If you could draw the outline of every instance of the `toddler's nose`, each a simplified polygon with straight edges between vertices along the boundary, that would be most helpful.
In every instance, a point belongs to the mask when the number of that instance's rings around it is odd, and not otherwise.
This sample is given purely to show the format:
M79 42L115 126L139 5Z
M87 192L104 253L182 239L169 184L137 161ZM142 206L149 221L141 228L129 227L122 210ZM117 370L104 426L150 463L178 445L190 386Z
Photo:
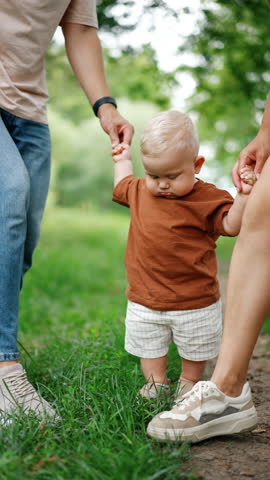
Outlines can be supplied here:
M165 180L160 180L160 181L159 185L161 189L168 189L169 187L169 182Z

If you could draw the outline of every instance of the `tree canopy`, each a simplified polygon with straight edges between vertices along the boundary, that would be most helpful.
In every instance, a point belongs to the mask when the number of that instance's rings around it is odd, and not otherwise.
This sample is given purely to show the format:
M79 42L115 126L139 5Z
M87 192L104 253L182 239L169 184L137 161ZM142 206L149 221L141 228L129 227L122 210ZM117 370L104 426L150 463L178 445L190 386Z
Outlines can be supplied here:
M134 101L146 101L155 104L161 109L165 109L169 107L171 91L175 83L174 74L161 71L158 66L154 50L148 45L143 45L140 49L136 50L131 48L124 49L118 57L111 57L109 50L104 50L104 54L106 74L112 93L116 98L126 97ZM92 115L91 108L72 71L67 59L64 46L54 43L49 50L47 57L47 78L50 97L49 101L53 108L67 118L78 124L82 120Z
M217 177L221 175L220 166L224 165L224 174L229 175L229 168L235 161L240 151L256 134L269 88L270 78L269 68L270 50L270 39L268 33L270 13L266 0L236 0L232 3L225 0L201 0L197 25L179 50L179 65L182 52L189 52L195 60L194 66L180 66L179 71L188 70L197 82L194 93L187 103L187 108L197 113L200 137L202 142L210 142L215 151L215 169ZM63 45L53 43L48 53L47 64L50 102L55 114L54 118L55 126L53 130L61 132L55 141L56 161L60 159L62 148L61 143L62 131L59 125L63 119L63 128L73 132L75 149L70 148L62 157L54 177L60 203L77 198L81 202L93 188L89 189L90 181L94 169L93 165L88 179L86 174L88 162L88 142L84 143L78 159L76 155L81 141L80 133L92 128L92 124L86 127L84 121L93 115L84 94L79 87L68 63ZM154 105L156 109L164 109L170 106L171 93L175 83L174 74L160 71L155 52L150 45L142 45L138 50L127 46L115 56L109 49L104 51L106 72L112 93L119 99L124 97L129 99L128 118L133 121L134 104L129 102L147 102L138 106L138 118L147 118L150 104ZM129 0L100 0L97 4L100 29L118 36L124 31L135 28L142 15L154 13L156 8L162 8L165 15L175 15L175 11L168 8L167 3L160 0L147 0L141 3ZM91 153L94 163L96 158L102 161L109 156L109 150L94 150L91 144ZM99 174L100 185L111 184L111 172L105 180L102 167ZM189 8L179 6L177 15L192 13ZM68 179L74 183L75 176L78 181L78 186L72 190ZM133 8L139 5L140 14L134 15ZM104 187L104 198L108 198L108 189ZM81 188L82 179L85 183L85 189ZM101 187L96 198L101 198ZM138 130L143 122L138 120ZM76 156L76 168L72 166ZM213 170L210 177L215 181ZM97 135L93 129L93 139ZM78 127L75 134L74 125Z
M213 2L201 0L201 13L196 32L188 38L180 52L188 50L196 56L197 64L193 67L183 67L193 75L197 85L194 94L190 100L190 108L198 112L200 129L202 140L213 141L217 147L217 157L221 160L228 160L232 163L236 159L239 152L253 137L256 133L269 89L270 79L269 67L270 53L270 44L269 29L270 11L265 0L238 0L231 2L224 0L217 0Z
M141 2L137 2L134 0L97 0L97 11L99 23L99 28L104 31L110 32L116 35L120 35L123 31L135 29L140 20L144 15L153 13L158 8L163 10L164 14L177 16L176 10L168 6L167 0L141 0ZM137 12L140 5L139 14L135 20L132 14L135 5Z

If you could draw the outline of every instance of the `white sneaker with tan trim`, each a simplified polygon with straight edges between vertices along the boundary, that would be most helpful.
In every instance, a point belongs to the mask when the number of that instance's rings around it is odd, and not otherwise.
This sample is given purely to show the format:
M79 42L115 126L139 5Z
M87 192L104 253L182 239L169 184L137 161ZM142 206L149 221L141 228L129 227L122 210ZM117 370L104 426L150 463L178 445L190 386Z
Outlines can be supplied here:
M21 364L17 363L6 367L0 368L0 424L10 424L12 421L14 416L22 414L20 413L28 414L31 412L38 417L43 420L50 418L59 419L56 413L47 401L43 399L28 380L26 373Z
M257 423L257 414L252 399L250 388L248 382L244 386L241 395L237 397L229 397L222 393L212 381L201 381L196 384L190 392L186 393L181 401L175 404L172 410L163 412L155 416L149 424L147 428L147 435L161 441L188 441L194 443L213 437L221 435L229 435L254 429Z

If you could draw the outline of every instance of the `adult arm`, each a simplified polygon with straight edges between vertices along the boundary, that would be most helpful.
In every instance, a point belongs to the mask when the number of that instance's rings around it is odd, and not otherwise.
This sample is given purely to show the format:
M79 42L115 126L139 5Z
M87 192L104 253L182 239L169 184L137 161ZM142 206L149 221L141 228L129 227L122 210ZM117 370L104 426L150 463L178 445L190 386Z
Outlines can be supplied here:
M64 36L67 55L70 63L75 74L91 105L93 105L100 97L110 96L110 92L106 80L104 70L102 50L100 42L96 28L75 23L64 23L62 27ZM119 113L115 107L111 104L107 103L100 106L98 110L98 118L103 129L110 137L112 143L118 143L122 141L130 145L134 130L131 124L124 118Z
M239 174L241 169L247 165L250 165L254 167L254 171L256 175L260 174L267 159L270 155L270 95L269 93L266 105L262 121L261 126L256 137L240 152L238 160L233 168L232 173L233 181L239 192L242 191L242 188Z

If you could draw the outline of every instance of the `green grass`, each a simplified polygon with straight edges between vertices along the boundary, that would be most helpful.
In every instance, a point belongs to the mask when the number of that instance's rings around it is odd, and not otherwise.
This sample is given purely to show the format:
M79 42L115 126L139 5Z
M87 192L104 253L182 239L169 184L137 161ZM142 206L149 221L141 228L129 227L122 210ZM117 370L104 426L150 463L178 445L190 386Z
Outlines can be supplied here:
M262 329L262 333L269 334L270 334L270 314L268 314L266 318L265 322Z
M190 454L188 445L161 445L145 436L147 422L159 411L167 408L168 404L162 402L152 405L135 396L143 381L138 359L124 352L124 322L126 303L125 294L126 281L123 260L129 218L115 213L109 215L77 210L48 209L44 221L41 241L35 255L33 268L26 276L21 297L21 310L19 339L22 346L22 359L32 383L39 388L44 397L56 406L62 420L57 424L43 427L33 418L22 418L12 426L1 430L0 457L0 478L4 480L26 480L30 479L51 480L189 480L199 478L191 472L187 462ZM221 263L229 261L235 239L221 238L217 247ZM176 350L173 345L169 353L169 377L177 380L181 366Z
M182 479L191 480L196 477L187 466L188 445L161 445L145 436L145 427L154 414L168 406L161 401L153 406L135 396L143 381L137 359L124 351L124 321L126 302L124 292L126 284L123 259L128 223L128 219L116 213L109 215L73 210L49 210L44 220L42 238L35 255L34 267L26 276L21 297L20 341L24 349L22 359L32 383L39 388L45 398L57 406L61 421L57 424L43 427L33 418L23 418L12 426L1 430L0 457L0 478L6 480L25 480L29 479L52 480L135 480ZM176 379L180 369L180 362L176 351L173 347L170 352L169 376Z
M232 252L236 239L235 237L221 237L218 239L216 252L220 260L225 262L229 262L231 257Z

